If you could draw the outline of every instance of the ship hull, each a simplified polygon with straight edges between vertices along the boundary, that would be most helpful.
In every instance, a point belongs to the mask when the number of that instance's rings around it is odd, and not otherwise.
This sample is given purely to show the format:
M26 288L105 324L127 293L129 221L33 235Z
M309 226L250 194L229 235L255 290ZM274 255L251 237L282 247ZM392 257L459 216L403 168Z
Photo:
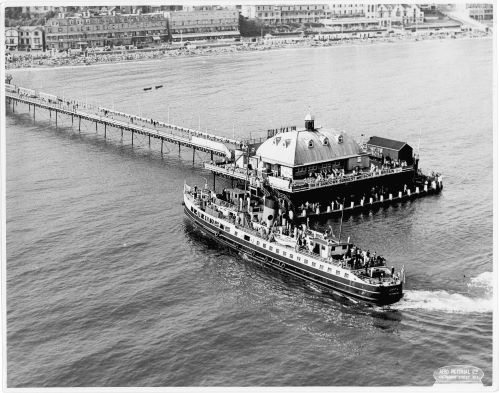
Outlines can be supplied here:
M306 266L301 266L294 261L284 257L271 254L267 251L228 233L201 219L185 206L184 210L187 217L206 234L220 243L223 244L236 251L246 255L254 262L260 265L313 284L328 292L336 293L360 301L381 306L395 303L401 299L403 295L402 290L402 284L397 285L383 286L353 282L347 279L323 272L320 273Z

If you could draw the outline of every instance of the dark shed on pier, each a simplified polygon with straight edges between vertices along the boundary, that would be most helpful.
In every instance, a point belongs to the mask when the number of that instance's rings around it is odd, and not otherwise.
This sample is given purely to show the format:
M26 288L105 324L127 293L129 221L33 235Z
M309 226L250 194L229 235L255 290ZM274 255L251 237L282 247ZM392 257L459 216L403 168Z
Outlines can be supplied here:
M372 136L366 144L369 149L373 150L378 153L380 153L385 157L389 157L393 160L397 160L406 161L409 166L413 163L413 151L412 147L405 142L403 142L376 136Z

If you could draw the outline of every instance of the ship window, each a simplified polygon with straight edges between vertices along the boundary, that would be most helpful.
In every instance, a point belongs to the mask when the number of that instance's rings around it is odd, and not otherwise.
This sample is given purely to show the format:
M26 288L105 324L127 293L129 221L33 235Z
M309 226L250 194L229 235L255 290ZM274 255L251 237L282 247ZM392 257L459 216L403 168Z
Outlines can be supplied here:
M244 235L244 240L249 241L250 241L250 236L246 235Z
M346 272L344 275L345 278L348 278L349 276L348 272L347 274Z
M285 252L283 252L283 256L286 256L288 254Z
M321 265L320 264L319 269L323 270L323 265Z
M276 252L278 255L280 250L276 248Z
M204 214L201 214L201 218L204 219Z
M330 267L329 266L327 270L329 273L332 272L332 268Z
M301 257L297 256L297 261L301 261Z
M342 248L344 250L348 248L348 245L343 245Z
M306 259L304 259L305 264L308 264L308 260Z
M324 137L322 141L322 142L324 146L328 146L329 145L329 141L327 137Z
M288 257L293 258L293 254L289 254L291 255Z
M257 246L261 244L260 243L258 240L256 243Z
M313 140L309 140L308 142L308 146L309 148L313 148L314 147L314 143Z
M266 243L261 244L263 245L263 248L266 248L267 247Z
M234 233L235 236L238 236L238 232L236 230Z
M340 271L338 270L336 270L336 274L339 275L340 275Z
M273 249L273 247L271 246L269 246L269 250L272 251Z
M321 250L325 250L325 246L323 244L321 248L323 249Z
M312 266L315 267L316 265L316 263L314 262L312 262Z

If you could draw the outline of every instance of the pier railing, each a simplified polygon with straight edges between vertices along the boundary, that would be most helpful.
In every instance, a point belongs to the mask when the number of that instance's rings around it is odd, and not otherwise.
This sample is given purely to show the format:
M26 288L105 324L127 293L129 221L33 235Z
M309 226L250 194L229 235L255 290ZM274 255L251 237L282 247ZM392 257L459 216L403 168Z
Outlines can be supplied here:
M165 141L203 151L230 158L232 154L231 150L242 147L242 142L237 140L167 123L162 121L126 113L85 102L81 100L58 96L10 84L6 84L5 94L7 99L26 104L34 109L36 107L48 110L55 113L56 126L57 128L57 113L68 115L72 118L84 119L95 122L97 128L98 123L132 132L132 145L133 143L133 133L137 133Z
M226 164L218 165L205 163L203 167L215 173L242 180L248 180L251 185L258 185L263 182L267 181L270 186L281 191L290 192L302 192L308 190L321 188L373 178L377 178L391 174L409 172L414 170L412 166L404 167L382 169L372 172L365 172L355 175L347 175L340 177L318 181L297 180L293 181L287 178L280 177L269 175L265 176L260 173L254 174L255 171L251 171L247 174L246 169L237 167L233 164Z

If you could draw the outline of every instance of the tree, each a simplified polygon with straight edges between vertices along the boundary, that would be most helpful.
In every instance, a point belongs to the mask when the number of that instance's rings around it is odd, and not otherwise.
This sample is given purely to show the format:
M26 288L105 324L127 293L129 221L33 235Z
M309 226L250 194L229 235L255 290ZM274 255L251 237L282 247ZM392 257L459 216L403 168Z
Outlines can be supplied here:
M253 37L260 36L263 32L264 36L270 29L261 22L257 20L251 20L245 17L240 14L239 17L239 28L241 36L246 37Z

